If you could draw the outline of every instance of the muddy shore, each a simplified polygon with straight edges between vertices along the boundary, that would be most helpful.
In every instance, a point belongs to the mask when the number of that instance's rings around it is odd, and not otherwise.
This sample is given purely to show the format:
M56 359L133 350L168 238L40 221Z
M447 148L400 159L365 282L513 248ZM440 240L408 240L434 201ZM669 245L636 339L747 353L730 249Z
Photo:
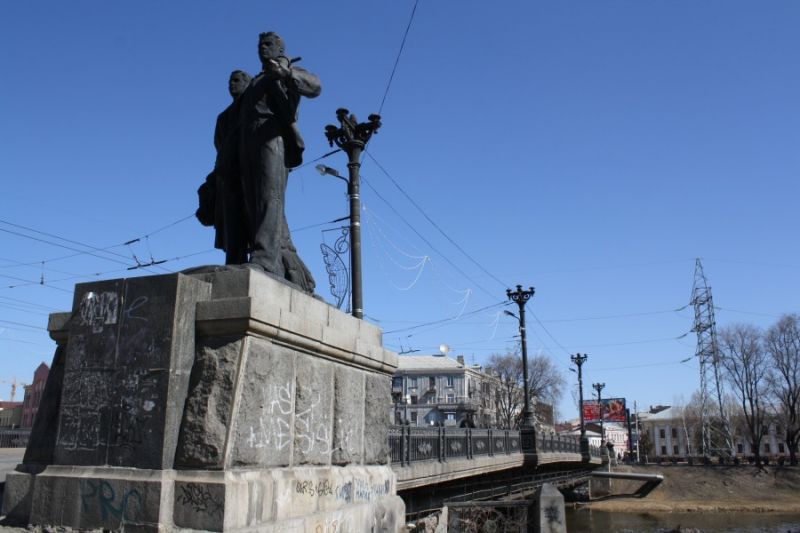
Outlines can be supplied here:
M650 466L626 466L612 467L615 472L661 473L665 480L645 498L630 497L642 483L637 481L612 480L612 498L585 504L593 509L616 512L763 512L800 513L800 467L770 466L759 469L752 466L722 466L654 465Z

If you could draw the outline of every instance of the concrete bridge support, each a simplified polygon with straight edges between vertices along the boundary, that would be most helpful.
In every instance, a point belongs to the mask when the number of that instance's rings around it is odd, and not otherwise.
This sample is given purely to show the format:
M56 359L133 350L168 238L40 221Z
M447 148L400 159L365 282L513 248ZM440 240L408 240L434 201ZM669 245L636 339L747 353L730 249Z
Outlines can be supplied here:
M396 478L388 464L388 420L382 407L390 403L390 378L397 364L396 355L382 348L381 331L267 275L247 269L214 269L205 273L175 274L77 285L72 312L52 315L49 329L58 346L44 398L23 463L7 479L2 512L26 524L146 531L397 531L404 523L405 506L396 493Z

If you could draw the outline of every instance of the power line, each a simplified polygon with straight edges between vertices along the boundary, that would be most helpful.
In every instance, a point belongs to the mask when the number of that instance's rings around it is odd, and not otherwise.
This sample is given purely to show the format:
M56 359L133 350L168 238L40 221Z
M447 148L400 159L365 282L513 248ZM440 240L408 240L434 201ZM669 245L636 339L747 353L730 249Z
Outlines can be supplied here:
M370 152L366 152L367 155L406 198L423 216L430 223L457 249L483 272L498 283L504 288L509 287L509 284L505 283L491 273L469 254L444 231L416 202L399 184L379 162L375 158Z
M392 330L385 331L384 334L391 334L400 332L411 331L420 328L453 321L463 317L469 316L494 308L507 305L507 302L503 301L465 313L451 317L445 318L414 326Z
M440 256L458 272L477 287L492 298L496 298L496 295L487 290L475 281L467 274L447 257L447 255L443 254L409 222L393 205L376 190L366 178L362 174L361 179L400 219L421 239L433 250Z
M378 113L380 115L384 106L387 97L402 53L416 12L419 0L415 0L415 2L406 28L401 43L400 48L397 55L379 108Z

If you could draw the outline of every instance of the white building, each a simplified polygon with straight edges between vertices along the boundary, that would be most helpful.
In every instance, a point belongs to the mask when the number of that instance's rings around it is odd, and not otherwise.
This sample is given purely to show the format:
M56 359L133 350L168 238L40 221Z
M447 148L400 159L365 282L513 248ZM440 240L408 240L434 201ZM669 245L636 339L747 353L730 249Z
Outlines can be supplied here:
M399 365L392 382L392 403L390 419L397 424L406 422L414 426L441 425L450 426L494 427L496 423L496 412L495 399L498 383L497 379L484 373L480 365L466 366L462 356L453 359L443 355L415 356L402 355L398 359Z

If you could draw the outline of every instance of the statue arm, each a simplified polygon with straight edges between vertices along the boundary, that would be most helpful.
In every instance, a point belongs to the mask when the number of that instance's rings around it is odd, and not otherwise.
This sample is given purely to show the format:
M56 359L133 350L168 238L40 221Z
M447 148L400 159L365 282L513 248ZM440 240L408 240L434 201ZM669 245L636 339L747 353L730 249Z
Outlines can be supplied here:
M321 84L318 77L304 69L297 67L292 67L288 76L285 80L288 89L301 95L310 98L316 98L321 92Z

